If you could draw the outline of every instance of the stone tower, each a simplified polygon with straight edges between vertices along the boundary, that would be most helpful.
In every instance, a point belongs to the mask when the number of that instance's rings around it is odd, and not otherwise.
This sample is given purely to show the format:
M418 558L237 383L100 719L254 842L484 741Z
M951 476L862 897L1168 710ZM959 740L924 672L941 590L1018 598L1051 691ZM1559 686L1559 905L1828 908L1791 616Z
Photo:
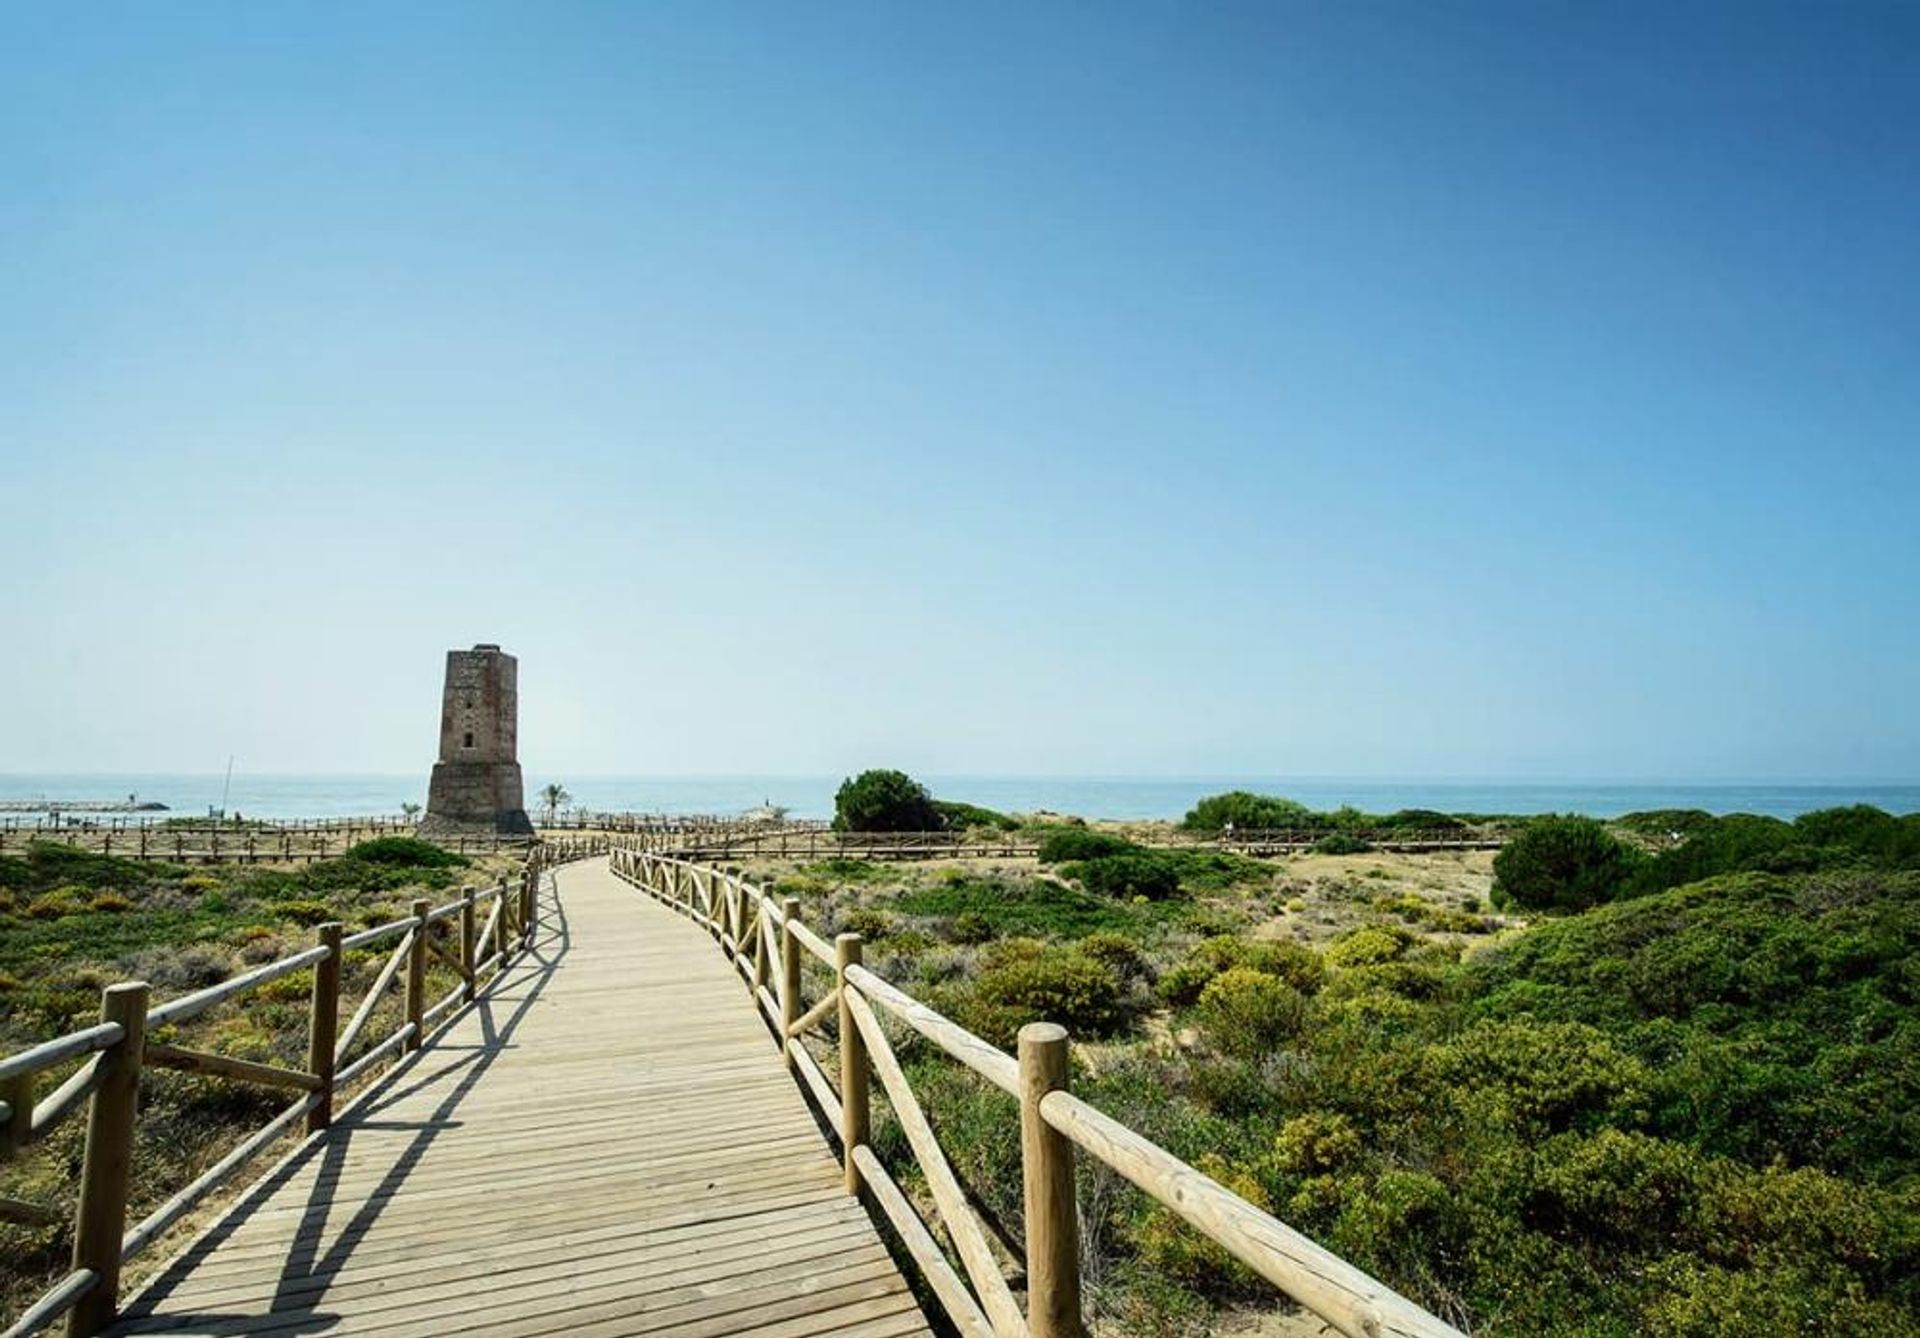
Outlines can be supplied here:
M492 644L479 644L469 651L448 651L440 733L439 758L432 772L426 815L418 830L422 836L488 834L531 837L535 832L524 808L522 772L517 761L517 660Z

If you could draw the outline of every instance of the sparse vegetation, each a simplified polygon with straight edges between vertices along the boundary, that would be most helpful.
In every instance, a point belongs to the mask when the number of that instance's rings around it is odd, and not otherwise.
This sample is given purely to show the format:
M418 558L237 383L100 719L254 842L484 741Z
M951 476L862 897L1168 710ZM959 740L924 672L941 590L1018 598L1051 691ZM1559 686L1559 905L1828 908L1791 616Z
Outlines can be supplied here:
M412 897L448 887L470 860L408 838L387 838L354 846L339 858L291 868L228 865L199 869L121 859L45 842L0 859L0 1053L9 1053L97 1018L102 988L118 980L145 979L162 999L215 984L242 970L310 944L313 924L336 917L357 928L394 919ZM133 1211L147 1212L280 1109L274 1092L198 1076L150 1069L143 1075ZM12 1315L65 1269L70 1247L67 1225L85 1120L67 1120L25 1157L0 1168L0 1195L50 1207L61 1218L55 1226L0 1225L0 1313ZM167 1032L173 1043L296 1068L304 1065L306 1001L312 976L299 971ZM347 990L363 990L380 966L380 954L354 952L344 960ZM451 983L444 966L431 968L436 991ZM40 1095L67 1074L64 1068L42 1079ZM382 1005L381 1023L390 1024L399 1002Z
M1492 878L1459 882L1460 858L1318 853L1205 875L1181 853L1147 849L1112 832L1076 828L1048 834L1047 864L889 869L881 877L818 889L817 897L886 909L894 977L960 1021L1003 1045L1027 1019L1064 1021L1080 1044L1076 1085L1088 1099L1465 1328L1490 1335L1775 1333L1843 1323L1874 1334L1920 1334L1919 1071L1912 962L1920 957L1920 875L1874 867L1904 857L1901 835L1873 816L1790 824L1794 843L1722 818L1687 828L1736 860L1775 859L1789 843L1821 852L1812 871L1741 874L1632 897L1654 855L1584 828L1566 844L1580 859L1520 861L1521 877L1546 869L1544 903L1560 913L1525 931L1484 909ZM1117 1333L1206 1332L1219 1308L1260 1304L1272 1294L1144 1198L1083 1188L1082 1208L1102 1321ZM984 1205L1017 1221L1020 1177L1005 1100L921 1049L909 1066L954 1162ZM1180 871L1178 899L1146 901L1086 871L1144 856L1168 857Z

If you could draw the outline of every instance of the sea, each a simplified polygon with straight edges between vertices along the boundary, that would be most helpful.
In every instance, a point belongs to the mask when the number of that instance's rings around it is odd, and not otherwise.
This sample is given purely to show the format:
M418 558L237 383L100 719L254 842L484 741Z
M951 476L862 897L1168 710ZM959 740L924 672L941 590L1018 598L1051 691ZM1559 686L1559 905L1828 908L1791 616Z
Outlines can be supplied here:
M1864 802L1898 814L1920 811L1920 782L1794 783L1295 777L1069 777L925 775L920 778L938 797L1013 812L1047 811L1098 819L1178 819L1202 796L1237 789L1284 796L1321 810L1348 804L1373 813L1416 807L1462 813L1530 814L1571 811L1603 818L1648 809L1691 808L1717 813L1743 812L1788 818L1817 809ZM222 774L0 774L0 800L95 801L136 799L166 804L166 812L149 816L204 816L213 809L265 819L392 815L406 802L425 803L427 775L272 775L235 771L230 780ZM527 773L528 803L549 781L563 784L577 807L596 812L730 815L773 803L798 818L830 818L841 776L645 776L547 775Z

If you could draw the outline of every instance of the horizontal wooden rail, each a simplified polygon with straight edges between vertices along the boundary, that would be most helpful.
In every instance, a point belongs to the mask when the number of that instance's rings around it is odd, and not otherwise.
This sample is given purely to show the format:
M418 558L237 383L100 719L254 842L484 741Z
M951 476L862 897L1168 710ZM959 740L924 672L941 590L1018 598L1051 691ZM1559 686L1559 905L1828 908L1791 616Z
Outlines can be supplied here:
M123 1260L133 1258L188 1212L209 1192L227 1181L263 1150L292 1129L320 1100L319 1093L304 1097L233 1149L224 1157L126 1233L122 1239L121 1252Z
M317 946L262 966L226 981L156 1007L149 1012L146 1023L151 1027L184 1021L240 994L325 960L330 954L330 948Z
M861 964L858 935L842 935L836 951L800 923L795 902L781 904L737 874L660 851L652 835L613 838L610 865L615 873L707 929L738 965L801 1085L842 1140L847 1178L889 1222L957 1329L970 1338L1084 1338L1072 1158L1076 1149L1110 1167L1348 1338L1462 1338L1459 1331L1066 1090L1068 1036L1050 1023L1024 1028L1018 1060L956 1024ZM980 1222L895 1054L876 1009L884 1009L947 1056L1020 1102L1025 1212L1027 1307L1023 1317ZM867 1074L877 1077L922 1175L961 1268L950 1259L868 1143ZM837 1010L841 1081L835 1085L801 1039ZM836 984L808 1008L799 998L798 953L802 948L835 966ZM753 916L763 928L754 940L755 967L737 949ZM768 961L779 956L779 997L761 983Z
M32 1108L29 1140L38 1142L97 1088L103 1076L102 1056L95 1055L45 1098Z
M18 1317L0 1338L21 1338L38 1333L68 1313L99 1284L99 1276L93 1269L74 1269Z
M101 1023L45 1042L0 1060L0 1081L32 1075L75 1058L106 1049L122 1040L124 1032L118 1023Z

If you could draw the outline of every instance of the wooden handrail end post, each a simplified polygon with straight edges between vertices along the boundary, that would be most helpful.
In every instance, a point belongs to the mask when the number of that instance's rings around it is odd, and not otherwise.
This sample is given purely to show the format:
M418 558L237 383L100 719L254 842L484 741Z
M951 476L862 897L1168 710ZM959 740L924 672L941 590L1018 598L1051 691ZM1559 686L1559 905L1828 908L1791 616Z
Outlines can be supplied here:
M1078 1228L1072 1143L1045 1122L1039 1106L1048 1093L1068 1088L1070 1058L1067 1031L1056 1023L1039 1022L1026 1025L1017 1035L1021 1101L1021 1137L1028 1288L1028 1327L1031 1338L1086 1338L1087 1331L1082 1314Z
M408 1051L418 1050L423 1042L426 976L431 928L428 918L432 905L427 899L416 899L411 907L414 922L413 939L406 970L406 1021L414 1028L404 1047Z
M782 1053L789 1071L796 1069L793 1048L801 1042L791 1034L793 1026L800 1016L800 943L794 928L799 912L799 903L796 898L784 898L780 942L781 957L780 996L782 1023Z
M477 939L477 906L475 889L469 886L462 889L459 928L459 952L462 980L462 1001L469 1004L474 999L476 986L476 967L479 951Z
M862 962L863 938L857 933L842 933L836 939L836 959L839 991L838 1026L841 1067L843 1161L845 1189L851 1194L858 1194L862 1187L862 1179L853 1155L854 1149L868 1143L870 1135L869 1066L864 1043L854 1018L849 1000L853 987L846 977L848 969Z
M133 1140L141 1065L144 1057L146 1017L150 990L145 981L112 985L103 992L101 1020L120 1024L123 1036L102 1054L102 1077L92 1096L74 1230L72 1268L93 1270L98 1280L68 1314L68 1338L88 1338L106 1328L117 1317L121 1253L132 1174Z
M327 957L315 964L310 1008L308 1070L321 1080L316 1103L306 1116L305 1127L310 1133L327 1128L331 1121L342 963L343 924L329 921L318 926L317 937L320 945L329 949Z

